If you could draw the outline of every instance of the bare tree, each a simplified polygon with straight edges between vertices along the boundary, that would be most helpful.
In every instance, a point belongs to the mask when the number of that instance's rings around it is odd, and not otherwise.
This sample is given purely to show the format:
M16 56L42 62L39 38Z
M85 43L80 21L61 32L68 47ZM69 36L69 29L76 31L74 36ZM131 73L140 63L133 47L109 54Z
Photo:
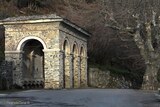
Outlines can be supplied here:
M101 0L100 4L102 7L101 12L103 15L105 19L106 26L119 31L119 33L126 34L124 35L132 36L134 41L136 45L140 51L140 53L144 60L145 61L146 69L145 76L144 74L142 88L145 89L155 89L158 87L157 74L160 68L160 41L160 30L159 9L160 1L158 0L108 0Z

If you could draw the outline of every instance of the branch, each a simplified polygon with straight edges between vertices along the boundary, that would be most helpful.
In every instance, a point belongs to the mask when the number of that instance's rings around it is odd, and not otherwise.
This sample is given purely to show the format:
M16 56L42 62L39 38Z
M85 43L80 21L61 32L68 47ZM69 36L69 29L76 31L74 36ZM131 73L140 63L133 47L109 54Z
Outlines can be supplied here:
M135 31L135 29L130 27L122 28L118 26L107 24L105 24L105 27L108 27L114 30L118 30L120 33L127 34L131 36L133 36Z
M108 12L110 11L106 10L105 11L106 16L105 14L105 20L108 20L107 16L109 16L109 21L113 24L108 25L110 24L106 24L106 26L114 29L118 30L122 29L120 24L116 21L114 17L113 12Z
M121 30L121 28L120 27L108 24L105 24L105 27L107 27L111 28L115 30Z
M152 22L153 26L156 26L156 12L152 11Z
M123 33L133 36L133 35L135 32L135 28L129 27L128 26L126 27L123 26L116 20L115 19L112 11L111 13L106 10L105 9L106 17L105 15L105 20L107 20L107 16L109 16L109 22L107 21L105 21L109 23L105 24L105 27L108 27L112 29L120 31L120 33Z
M152 40L151 27L151 23L147 23L145 24L146 28L146 33L147 31L146 38L146 43L147 47L150 52L154 51L153 45L152 44Z
M141 25L138 17L136 17L137 26L136 27L136 32L134 36L134 40L137 46L140 50L140 52L143 58L147 61L148 59L146 52L144 41L141 36L140 33L140 27Z
M145 47L144 42L140 35L140 31L138 30L137 30L134 36L134 40L136 44L139 49L142 56L145 60L149 58L147 57Z

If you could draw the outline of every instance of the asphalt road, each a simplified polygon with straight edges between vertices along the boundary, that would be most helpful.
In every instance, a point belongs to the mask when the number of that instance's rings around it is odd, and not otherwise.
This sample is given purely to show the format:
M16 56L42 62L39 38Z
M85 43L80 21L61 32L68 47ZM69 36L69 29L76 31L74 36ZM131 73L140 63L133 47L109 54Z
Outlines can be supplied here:
M25 91L15 92L8 94L0 94L0 107L160 107L160 102L155 95L155 93L150 91L133 90L121 89L72 89L68 90L29 90Z

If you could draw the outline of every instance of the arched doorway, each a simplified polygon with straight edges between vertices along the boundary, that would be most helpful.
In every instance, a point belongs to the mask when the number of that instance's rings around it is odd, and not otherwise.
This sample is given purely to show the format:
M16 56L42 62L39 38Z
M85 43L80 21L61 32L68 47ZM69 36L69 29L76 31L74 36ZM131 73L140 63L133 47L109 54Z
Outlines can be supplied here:
M25 41L22 48L23 53L23 57L21 58L23 58L22 63L23 61L22 65L23 69L23 77L24 79L23 84L24 88L43 88L44 86L44 54L42 50L43 50L43 45L39 41L34 39L30 39L30 40Z

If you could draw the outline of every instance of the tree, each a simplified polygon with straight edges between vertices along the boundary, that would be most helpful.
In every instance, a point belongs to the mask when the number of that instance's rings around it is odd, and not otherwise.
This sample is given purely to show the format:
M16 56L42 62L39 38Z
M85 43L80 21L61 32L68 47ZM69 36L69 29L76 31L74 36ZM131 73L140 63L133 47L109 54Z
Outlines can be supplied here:
M136 44L136 45L140 51L140 53L143 58L145 62L146 68L145 75L144 73L142 88L145 89L157 89L158 85L157 74L160 69L160 19L160 13L159 9L160 1L158 0L108 0L101 0L100 4L102 8L102 9L101 13L103 14L105 20L106 26L116 30L120 32L119 33L133 37L133 39Z

